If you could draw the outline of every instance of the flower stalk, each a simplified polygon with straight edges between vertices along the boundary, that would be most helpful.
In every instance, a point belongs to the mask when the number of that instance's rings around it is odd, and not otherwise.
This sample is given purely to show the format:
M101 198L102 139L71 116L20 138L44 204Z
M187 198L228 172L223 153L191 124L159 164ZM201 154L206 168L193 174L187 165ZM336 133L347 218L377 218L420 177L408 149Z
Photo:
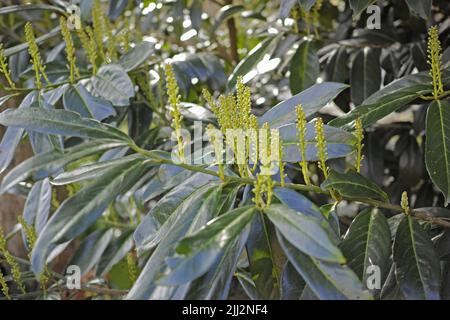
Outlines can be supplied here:
M87 55L89 61L92 67L92 74L95 75L97 70L97 65L96 61L97 57L97 50L95 42L95 37L92 29L88 26L83 30L81 27L77 32L78 38L79 38L82 45Z
M324 130L324 126L322 118L319 117L316 121L315 124L316 136L317 156L319 160L318 165L321 170L323 173L325 179L327 179L329 174L329 169L326 164L327 156L328 158L327 152L327 148L325 138Z
M16 88L15 84L12 80L11 75L11 70L10 70L6 61L6 58L4 53L3 44L0 44L0 73L2 73L6 79L7 82L10 88L14 89Z
M362 161L364 157L362 153L362 150L364 146L363 142L364 136L364 131L361 118L357 118L355 122L355 130L354 135L356 136L357 140L357 146L356 144L357 152L356 159L355 168L358 173L360 173L360 172Z
M76 65L75 49L71 33L67 25L67 21L64 17L60 17L60 22L61 32L66 45L65 51L66 53L68 64L68 68L70 73L69 76L69 80L71 84L75 84L75 77L80 77L80 75Z
M438 100L440 96L444 93L441 71L442 65L442 53L441 44L439 40L439 30L437 26L433 26L429 29L428 36L428 63L430 66L430 75L432 79L433 91L433 96L435 100Z
M179 93L179 89L173 69L172 65L166 63L165 68L166 82L166 86L168 98L169 103L171 107L172 125L172 129L174 130L178 145L178 155L181 162L185 162L184 148L184 144L181 132L182 122L183 118L181 114L180 107L180 103L181 97Z
M19 266L17 262L7 249L7 242L2 229L0 229L0 252L4 257L7 263L10 267L13 280L15 281L22 293L25 293L25 287L22 280L22 277Z
M297 127L299 140L299 144L298 144L300 152L301 160L300 164L302 172L303 177L306 185L310 185L311 184L309 175L308 164L306 160L306 151L307 143L306 139L307 129L307 125L306 116L303 110L301 105L296 106L297 122Z
M28 50L31 57L31 61L33 69L35 73L35 81L37 89L40 90L42 87L41 75L47 83L50 83L45 71L45 67L42 62L38 46L37 45L32 25L29 21L25 25L25 32L26 40L28 44Z
M405 190L402 194L401 199L401 207L405 215L410 215L411 213L411 211L409 206L409 202L408 195L406 191Z

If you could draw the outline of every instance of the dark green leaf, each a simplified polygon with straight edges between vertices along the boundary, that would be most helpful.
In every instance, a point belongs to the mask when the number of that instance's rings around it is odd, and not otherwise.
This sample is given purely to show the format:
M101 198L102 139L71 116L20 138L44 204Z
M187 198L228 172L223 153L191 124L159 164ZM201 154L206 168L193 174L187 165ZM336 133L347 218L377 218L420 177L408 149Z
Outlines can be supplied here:
M417 15L423 19L428 20L431 16L432 0L406 0L406 2L410 10L410 12Z
M64 172L56 176L52 181L52 185L64 185L85 180L90 180L94 179L99 178L107 171L112 167L126 163L133 163L136 159L140 159L145 160L146 157L139 154L135 154L127 156L121 158L112 160L97 162L88 165L82 166L74 170L70 171Z
M358 52L353 62L350 79L352 100L355 105L359 105L367 98L374 93L379 90L381 83L381 70L380 61L381 49L375 48L365 47Z
M247 254L249 262L249 268L258 296L264 299L279 299L279 275L273 254L272 246L275 239L273 231L265 216L261 213L257 213L251 224L250 233L246 245Z
M49 5L43 4L28 4L26 5L16 5L8 6L1 8L0 9L0 15L2 15L14 13L22 11L40 11L38 10L47 11L53 11L63 15L67 14L64 10L56 6Z
M407 76L391 83L375 93L368 98L360 105L345 115L331 121L329 125L340 127L348 124L357 118L360 117L363 123L364 127L368 126L383 118L393 112L413 101L422 95L426 95L432 91L431 78L428 73L423 72Z
M279 241L289 260L311 289L319 299L330 300L363 299L367 300L372 298L368 292L363 290L363 286L351 269L344 265L322 261L311 256L306 255L300 251L285 239L277 232Z
M115 229L100 229L95 231L86 237L80 246L75 253L70 262L69 265L75 265L79 266L81 271L81 275L85 275L87 273L99 262L101 257L111 240Z
M355 272L365 285L367 284L367 278L373 273L368 273L368 266L378 266L381 273L379 281L383 281L387 275L389 264L389 259L391 251L391 237L389 225L385 216L376 209L367 209L356 216L346 234L345 238L340 246L341 249L348 262L348 266Z
M301 42L298 48L291 61L290 68L290 76L289 81L291 92L294 95L306 89L316 83L317 77L318 79L320 69L319 62L316 50L313 41L306 40Z
M215 18L215 21L211 29L211 33L213 33L214 34L222 23L233 16L241 12L245 9L243 5L226 5L222 7L221 7Z
M427 170L433 182L443 194L447 204L450 200L450 102L437 100L431 103L428 108L426 119L426 136L425 159Z
M345 259L341 252L333 243L329 238L328 234L324 229L319 220L291 209L283 205L277 205L275 204L264 210L269 218L274 224L281 234L297 248L306 254L322 260L331 262L344 263Z
M92 78L92 82L94 93L109 101L116 106L128 106L130 98L134 97L135 94L133 84L127 73L122 66L115 64L103 65Z
M83 118L78 114L71 111L55 109L33 108L29 108L21 110L7 110L0 114L0 124L15 128L23 128L27 130L43 133L67 136L73 136L86 138L109 139L113 139L121 141L130 142L130 138L123 132L109 125L101 123L93 119Z
M117 239L113 239L110 244L106 249L103 254L101 259L98 264L96 272L97 276L102 277L106 275L111 269L115 265L120 262L133 247L134 243L131 231L124 231Z
M400 288L407 299L439 299L440 295L440 287L441 273L438 256L432 242L423 228L411 216L404 216L397 229L393 249L393 257L395 264L397 280L400 284Z
M70 162L107 150L126 145L122 142L101 139L90 142L88 142L63 150L53 150L49 152L37 155L24 161L17 166L5 176L0 187L0 194L2 194L18 183L26 180L31 177L35 179L41 179L46 177L50 174L55 172Z
M252 206L238 208L215 219L209 222L206 226L195 233L181 240L176 249L176 255L168 258L167 262L170 267L169 273L158 282L163 285L171 285L182 284L191 281L207 272L223 251L226 246L232 241L249 225L255 214L255 210Z
M127 72L131 71L135 69L148 59L154 52L154 43L149 42L147 41L143 41L137 45L125 54L120 57L119 63L124 69Z
M189 289L189 284L185 284L178 286L158 286L157 281L169 270L166 262L166 258L174 255L176 247L180 240L189 235L194 233L218 214L217 207L213 206L213 210L208 210L210 202L206 202L207 208L203 208L205 198L210 194L217 192L217 186L198 190L192 200L186 201L178 211L176 215L177 217L164 234L163 238L150 257L136 282L128 294L127 299L160 299L181 298L185 296Z
M57 245L71 240L82 233L100 217L111 201L112 201L120 194L130 189L137 180L148 170L149 164L141 159L137 159L133 164L128 163L116 166L107 171L102 177L96 180L79 191L73 196L64 201L51 218L39 236L34 247L31 258L32 264L32 270L37 274L41 273L48 257Z
M189 291L186 296L186 299L207 300L223 300L227 298L229 293L233 277L235 273L237 263L242 253L248 235L247 231L243 233L228 245L224 249L221 255L211 267L209 271L203 276L192 282Z
M110 102L100 98L92 96L81 83L74 85L70 85L66 90L63 95L63 104L65 109L73 111L79 113L83 117L94 118L100 121L110 116L117 115L115 110Z
M277 37L268 37L258 44L249 52L245 58L243 58L235 68L232 73L228 79L227 90L230 91L234 90L238 77L240 76L244 77L244 80L251 80L249 79L245 79L245 76L250 73L269 51L272 47L271 45L274 39L277 39Z
M285 265L283 269L281 287L282 294L281 299L284 300L298 300L302 294L305 287L305 282L299 274L295 269L293 265L288 261Z
M195 193L217 179L216 177L200 173L197 173L182 183L158 201L158 203L149 211L135 231L134 236L138 253L145 251L155 246L165 236L167 232L177 220L177 216L182 213L186 204L192 201L196 198Z
M313 86L296 95L287 100L281 102L273 107L258 119L260 126L267 121L271 128L275 129L287 124L294 123L296 118L296 114L295 107L301 104L306 115L309 118L330 102L340 93L348 87L348 85L339 83L327 82L322 83L313 85Z
M300 5L304 10L309 11L312 7L315 4L316 0L298 0L300 4Z
M388 201L388 195L377 185L363 176L352 170L345 173L340 173L332 170L328 178L321 184L321 188L328 190L332 189L336 190L339 194L345 197L354 199L363 198L373 198Z
M291 10L297 2L297 0L281 0L280 8L279 13L279 18L282 19L289 17Z
M359 16L369 5L375 1L376 0L350 0L350 6L354 13L354 15Z
M23 212L23 217L26 223L31 226L34 226L36 233L39 235L47 222L50 211L51 205L52 195L52 191L51 186L48 179L45 179L35 183L31 189L26 200Z
M307 216L313 217L319 220L323 220L324 217L317 206L311 201L306 197L299 193L293 190L286 188L275 188L273 191L275 197L283 204L290 208Z

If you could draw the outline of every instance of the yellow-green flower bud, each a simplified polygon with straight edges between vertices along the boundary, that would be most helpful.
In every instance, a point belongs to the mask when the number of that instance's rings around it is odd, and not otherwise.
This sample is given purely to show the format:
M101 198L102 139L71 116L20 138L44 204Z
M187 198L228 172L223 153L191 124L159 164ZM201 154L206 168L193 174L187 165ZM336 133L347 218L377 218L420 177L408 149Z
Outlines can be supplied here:
M404 214L409 215L410 215L410 211L408 195L406 191L405 190L402 194L401 201L401 206L403 210Z
M45 67L42 62L38 47L36 41L32 25L29 21L25 25L25 34L28 45L28 50L31 57L31 60L35 74L36 88L42 89L41 74L47 83L51 83L50 82L45 72Z
M178 152L180 161L184 162L185 159L184 154L184 145L181 133L182 121L183 118L181 114L180 107L180 103L181 97L179 94L179 89L173 69L170 64L166 64L165 67L166 80L166 84L168 99L169 103L171 107L172 125L172 129L174 130L178 143Z
M360 172L362 160L363 160L362 150L364 145L363 146L364 133L364 129L363 127L361 118L357 118L355 121L355 131L354 133L357 139L357 146L356 144L357 150L357 155L355 167L358 173Z
M11 75L11 70L10 70L6 61L6 58L4 53L3 44L0 44L0 73L2 73L5 77L9 86L13 89L15 88L15 84L12 80Z
M310 185L310 179L309 175L308 164L306 160L306 151L307 143L306 139L307 129L307 125L306 116L303 110L301 105L296 106L297 120L297 125L299 141L299 147L301 159L300 165L302 170L302 174L306 185Z
M328 173L329 169L326 165L327 155L327 148L325 138L324 130L324 126L322 118L318 118L315 123L316 136L317 156L319 160L319 167L323 173L326 180L327 177L328 179Z
M444 92L441 73L442 63L441 44L439 40L439 31L437 26L433 26L429 29L428 36L428 63L430 66L430 76L432 77L433 91L433 97L437 100L440 95Z

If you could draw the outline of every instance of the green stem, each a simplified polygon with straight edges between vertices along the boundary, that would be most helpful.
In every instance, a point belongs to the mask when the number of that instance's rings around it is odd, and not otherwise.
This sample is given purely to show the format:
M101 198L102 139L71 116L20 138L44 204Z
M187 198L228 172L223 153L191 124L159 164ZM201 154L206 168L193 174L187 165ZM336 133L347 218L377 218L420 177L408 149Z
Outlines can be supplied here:
M184 163L176 163L169 159L159 157L150 151L133 144L129 146L134 151L150 158L157 163L175 165L194 172L199 172L221 178L218 172L198 166L196 166ZM341 197L340 200L355 201L368 204L375 207L401 213L403 210L401 206L367 198L359 198ZM437 218L426 212L418 210L411 210L411 215L416 218L438 225L445 228L450 228L450 222L440 218ZM324 190L317 186L291 183L285 183L284 188L292 189L307 192L312 192L329 196L332 197L332 192ZM225 181L230 181L245 184L254 185L256 180L252 178L244 178L236 176L232 176L224 175ZM281 187L281 183L277 182L274 182L274 186Z

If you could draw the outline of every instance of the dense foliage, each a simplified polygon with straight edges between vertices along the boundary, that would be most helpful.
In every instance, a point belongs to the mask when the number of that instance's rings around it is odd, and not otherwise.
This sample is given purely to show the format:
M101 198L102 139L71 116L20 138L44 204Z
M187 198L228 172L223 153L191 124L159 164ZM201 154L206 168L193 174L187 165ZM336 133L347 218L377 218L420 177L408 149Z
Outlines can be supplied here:
M74 2L54 1L17 5L4 0L0 9L0 71L1 75L0 124L5 127L0 144L0 172L4 172L0 192L27 198L15 229L0 231L0 299L38 298L87 299L95 298L158 299L450 299L450 211L445 208L450 198L450 48L450 3L445 0L388 0L375 3L371 0L252 0L98 1L83 0ZM21 236L29 254L21 259L7 249L8 241ZM34 156L11 168L16 149L21 143L31 147ZM65 267L62 273L54 270L55 258L68 251ZM68 272L74 265L81 271L81 288L70 287L76 273Z

